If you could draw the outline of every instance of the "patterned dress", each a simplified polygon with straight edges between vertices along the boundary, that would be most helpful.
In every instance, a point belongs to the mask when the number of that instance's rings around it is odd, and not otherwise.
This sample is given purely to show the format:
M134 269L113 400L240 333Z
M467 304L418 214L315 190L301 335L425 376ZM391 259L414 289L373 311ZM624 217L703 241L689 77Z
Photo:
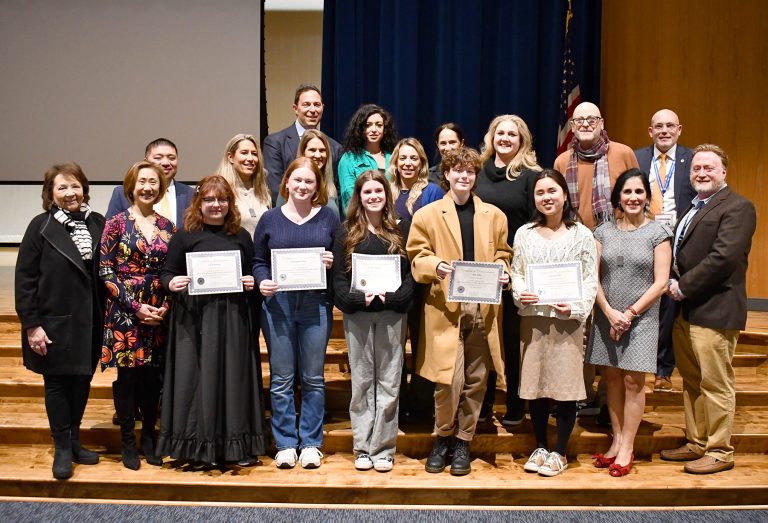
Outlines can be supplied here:
M102 369L113 366L132 367L147 365L159 365L159 352L164 348L166 341L166 331L165 322L159 326L149 326L139 322L136 313L144 303L158 308L166 304L166 293L160 281L159 275L168 251L168 244L176 229L171 222L157 213L154 237L148 241L137 226L129 211L123 211L107 221L101 241L100 252L99 273L106 285L107 295L101 361Z

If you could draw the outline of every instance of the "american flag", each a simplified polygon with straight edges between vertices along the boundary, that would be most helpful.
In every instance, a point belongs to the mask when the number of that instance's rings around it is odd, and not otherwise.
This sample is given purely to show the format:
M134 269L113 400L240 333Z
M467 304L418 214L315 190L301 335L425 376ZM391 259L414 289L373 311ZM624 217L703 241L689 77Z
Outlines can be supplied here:
M569 120L572 116L574 109L581 101L579 85L576 77L575 64L573 57L569 28L569 24L573 14L571 7L571 1L569 0L569 5L566 17L565 42L565 47L563 61L562 85L558 126L557 149L558 154L564 152L567 148L573 136Z

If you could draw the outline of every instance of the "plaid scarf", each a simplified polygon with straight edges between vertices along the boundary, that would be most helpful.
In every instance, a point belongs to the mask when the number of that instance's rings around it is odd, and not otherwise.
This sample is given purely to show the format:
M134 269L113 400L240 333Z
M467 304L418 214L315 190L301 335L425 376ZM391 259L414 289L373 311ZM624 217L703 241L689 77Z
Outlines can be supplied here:
M54 218L62 224L68 231L83 260L91 260L93 257L92 238L85 222L91 211L88 205L83 203L80 208L80 212L71 213L60 208L54 204L51 208Z
M579 207L578 172L578 159L595 163L595 172L592 178L592 210L596 226L602 223L613 219L613 209L610 201L611 189L607 157L607 153L610 141L604 129L595 144L590 149L583 149L575 136L570 144L572 151L566 171L565 176L568 186L572 206L578 211Z

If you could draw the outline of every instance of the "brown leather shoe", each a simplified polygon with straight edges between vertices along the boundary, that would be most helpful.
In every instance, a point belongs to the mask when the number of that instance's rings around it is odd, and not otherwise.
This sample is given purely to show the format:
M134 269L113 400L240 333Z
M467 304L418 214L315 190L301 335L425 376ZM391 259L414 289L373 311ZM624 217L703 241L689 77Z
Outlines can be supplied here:
M684 468L685 472L693 474L710 474L724 471L732 469L736 464L732 461L728 462L720 460L711 456L706 455L698 459L685 464Z
M699 460L702 456L694 451L686 444L676 449L662 450L660 454L661 459L667 461L675 461L677 462Z
M654 392L669 392L674 390L672 385L671 378L669 377L656 376L654 387Z

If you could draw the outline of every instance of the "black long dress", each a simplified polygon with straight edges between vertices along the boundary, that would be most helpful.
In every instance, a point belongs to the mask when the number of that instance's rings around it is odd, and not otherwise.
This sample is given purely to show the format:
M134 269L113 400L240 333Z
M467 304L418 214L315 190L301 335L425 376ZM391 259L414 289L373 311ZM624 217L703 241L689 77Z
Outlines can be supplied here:
M176 458L211 463L231 462L266 453L267 440L262 399L262 380L258 341L258 321L255 315L257 298L254 292L230 293L190 296L186 290L175 294L171 309L163 398L163 404L158 453ZM201 231L193 232L181 231L172 238L165 266L161 274L161 280L166 289L175 275L186 275L186 252L240 250L243 276L252 274L253 243L247 232L241 228L237 235L227 235L220 227L207 226Z

